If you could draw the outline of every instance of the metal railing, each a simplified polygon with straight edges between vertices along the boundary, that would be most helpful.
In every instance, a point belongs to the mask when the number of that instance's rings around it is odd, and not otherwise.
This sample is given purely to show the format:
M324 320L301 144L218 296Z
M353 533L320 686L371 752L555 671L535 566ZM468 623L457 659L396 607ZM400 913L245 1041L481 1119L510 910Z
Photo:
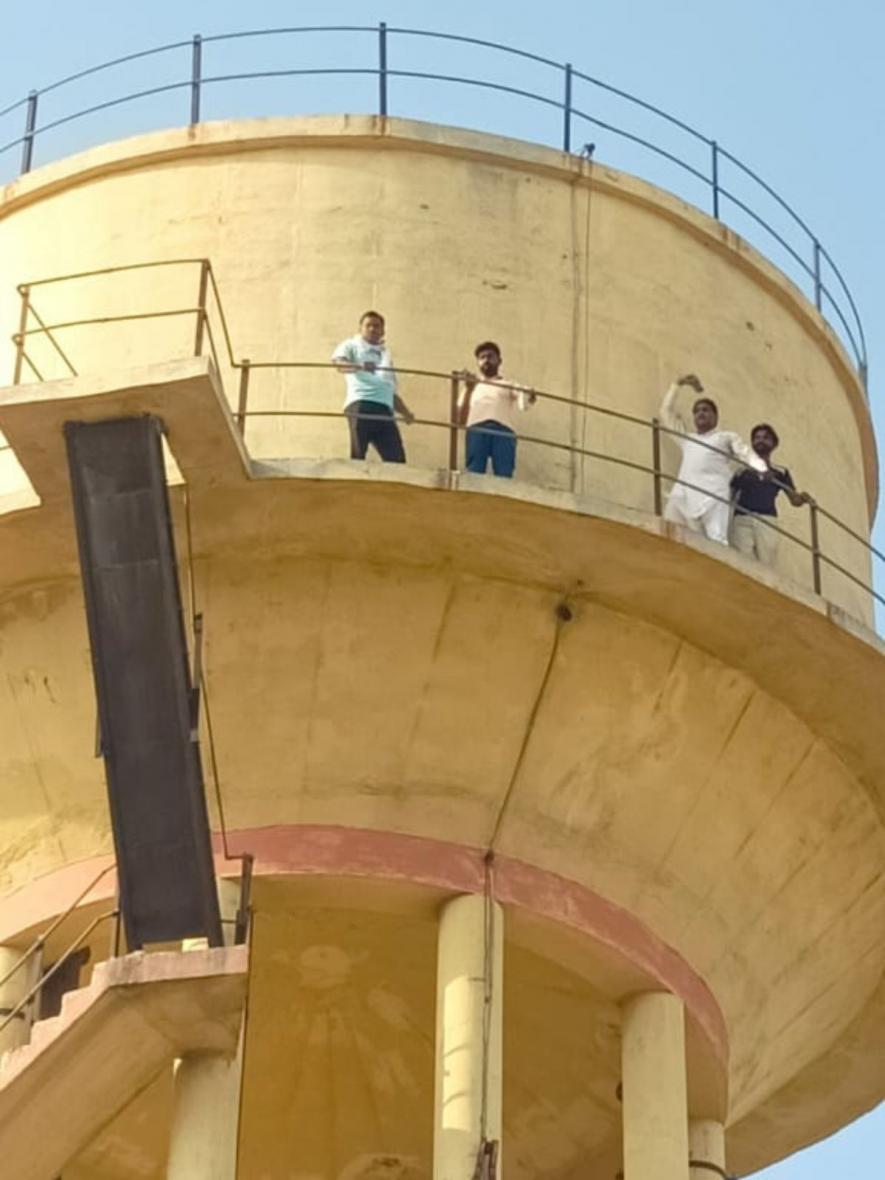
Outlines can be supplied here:
M119 906L93 917L84 928L49 968L43 971L41 963L39 976L18 1003L5 1013L0 1023L0 1034L15 1020L25 1017L30 1006L38 1001L43 988L59 973L101 924L113 919L115 923L113 938L113 953L117 954L119 950L120 928L120 913ZM38 935L8 971L0 979L0 987L4 986L20 972L29 969L34 963L38 963L49 940L72 916L79 907L107 874L117 867L111 863L98 873L65 910L54 919L47 928Z
M206 257L162 260L56 276L18 285L21 302L18 331L12 337L15 346L14 383L20 383L26 365L40 382L45 377L28 353L27 343L34 337L45 339L71 376L79 375L69 355L56 338L56 332L95 325L115 325L167 317L195 317L190 355L202 355L206 346L222 381L225 364L235 376L236 400L228 399L238 428L245 439L247 420L263 418L341 420L341 410L300 408L266 410L249 408L255 374L264 371L340 371L333 362L238 359L213 267ZM59 284L167 267L198 267L197 293L193 306L71 319L48 323L34 307L34 291ZM609 464L648 477L654 515L664 515L664 486L678 484L729 504L723 499L666 471L662 457L662 437L680 435L654 418L648 418L536 388L533 392L541 404L619 422L646 433L649 462L557 439L519 432L516 440L578 459ZM808 499L808 538L782 527L774 518L747 513L809 556L812 590L822 596L824 567L842 576L885 608L885 598L867 581L835 559L820 542L820 523L823 519L858 546L864 557L864 567L885 573L885 555L864 536L812 498ZM454 474L460 471L460 445L467 428L459 411L462 383L462 372L396 367L397 374L441 383L446 414L439 418L415 418L413 424L446 434L442 465ZM695 438L693 444L717 452L716 447ZM746 467L728 454L728 460Z
M62 126L124 105L182 92L182 113L192 126L204 119L207 89L248 81L351 76L377 80L377 94L369 105L381 116L397 113L409 116L409 104L397 91L397 85L420 81L501 94L530 102L555 114L554 128L545 140L571 154L579 128L592 128L610 164L619 146L628 145L676 172L675 192L696 204L696 190L706 194L712 216L720 220L725 209L732 218L744 218L751 234L760 230L767 247L774 245L784 254L784 270L800 285L832 324L853 357L865 390L868 385L868 357L862 321L851 292L838 266L803 218L769 183L715 140L659 107L574 67L528 51L479 38L382 24L376 25L331 25L249 30L187 39L136 52L84 69L36 90L0 111L0 126L24 119L22 131L0 145L0 157L21 147L21 173L33 168L37 140ZM304 38L314 48L317 36L332 34L336 39L335 65L311 65L209 72L206 47L271 38L290 46L292 37ZM173 81L122 93L77 108L74 100L41 123L37 117L47 103L68 95L76 84L146 60L151 67L177 53L188 62ZM483 52L483 71L470 74L408 68L423 44L431 44L437 59L450 46ZM553 77L542 92L488 78L492 60L519 64L521 72L538 67ZM352 38L368 38L372 47L360 64L351 64ZM597 144L582 144L581 154L592 157ZM643 129L648 118L655 124L654 139ZM615 122L607 116L609 105L616 107Z

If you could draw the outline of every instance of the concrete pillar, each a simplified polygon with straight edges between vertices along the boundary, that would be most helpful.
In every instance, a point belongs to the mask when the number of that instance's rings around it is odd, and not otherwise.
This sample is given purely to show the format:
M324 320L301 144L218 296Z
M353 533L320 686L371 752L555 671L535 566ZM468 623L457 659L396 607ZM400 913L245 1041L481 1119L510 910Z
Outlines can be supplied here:
M717 1166L724 1174L726 1169L725 1140L724 1125L716 1120L694 1119L689 1122L689 1147L690 1159ZM715 1173L708 1168L690 1168L690 1180L715 1180Z
M39 955L34 955L30 961L19 967L8 981L0 985L0 1025L4 1022L10 1013L30 990L36 980L36 973L39 967ZM5 1053L27 1043L29 1039L33 1012L33 1004L29 1004L19 1015L12 1020L0 1034L0 1058ZM0 980L13 969L21 958L22 950L15 948L3 946L0 949Z
M438 938L434 1136L434 1180L472 1180L482 1139L501 1142L502 1114L502 1010L503 916L500 906L481 895L463 895L446 904L441 915Z
M243 1050L243 1033L242 1029L237 1054L232 1058L212 1053L192 1054L176 1061L174 1069L174 1105L166 1180L236 1180L240 1096ZM218 879L219 904L223 920L235 917L239 899L239 881ZM182 940L182 951L193 951L208 948L208 941L204 937ZM225 945L233 945L234 927L228 923L223 927Z
M623 1008L622 1033L623 1146L625 1180L689 1180L689 1152L683 1003L670 993L644 993L631 998Z
M180 1059L176 1064L174 1083L174 1105L166 1180L236 1180L240 1084L242 1051L232 1058L210 1053L194 1054Z

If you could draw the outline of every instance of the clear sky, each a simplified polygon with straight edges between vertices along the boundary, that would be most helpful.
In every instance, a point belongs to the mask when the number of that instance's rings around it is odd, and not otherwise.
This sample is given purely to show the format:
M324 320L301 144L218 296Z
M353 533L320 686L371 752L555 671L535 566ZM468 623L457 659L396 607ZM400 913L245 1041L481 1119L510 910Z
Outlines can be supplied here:
M450 0L444 5L386 0L377 3L205 0L157 0L144 4L50 2L37 5L7 3L3 15L3 70L0 79L0 110L30 90L107 59L190 36L268 27L319 24L399 24L496 40L565 62L650 101L714 138L768 181L796 208L837 262L853 292L863 317L870 360L870 393L880 441L885 439L885 198L885 89L882 82L885 6L882 0L742 0L738 3L693 0L548 0L542 5L516 4L514 0ZM414 114L535 139L555 132L556 118L515 98L503 104L484 92L454 92L426 107L420 84L398 80L391 83L391 113ZM373 82L342 76L330 84L261 83L207 93L204 116L373 108ZM885 1106L838 1135L761 1174L768 1180L864 1180L881 1173L885 1156ZM173 97L109 112L97 120L60 129L46 146L55 155L104 139L186 120L187 95L177 91ZM240 42L239 59L230 47L206 47L207 71L286 67L279 50ZM603 132L586 130L575 141L596 140L598 158L667 184L666 171ZM417 68L469 74L477 60L469 50L454 47L443 58L415 45ZM171 80L170 66L133 64L114 79L117 94ZM536 89L540 76L533 68L506 64L495 77L512 86ZM106 80L80 90L83 105L109 95ZM885 550L885 513L880 510L875 541ZM8 120L0 123L0 144L19 132ZM175 73L179 78L186 52L179 51Z

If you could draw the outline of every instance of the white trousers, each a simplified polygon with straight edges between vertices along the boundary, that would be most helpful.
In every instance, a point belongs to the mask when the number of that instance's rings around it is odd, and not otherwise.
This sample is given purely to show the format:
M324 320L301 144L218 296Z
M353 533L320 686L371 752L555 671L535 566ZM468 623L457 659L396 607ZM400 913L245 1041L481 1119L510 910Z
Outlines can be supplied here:
M778 548L779 534L760 520L751 516L740 514L733 517L731 540L732 545L741 552L755 558L761 563L769 567L774 565Z
M692 531L701 533L709 539L724 545L729 545L728 533L730 510L730 504L715 500L710 503L699 516L688 517L684 512L682 504L671 497L665 506L664 519L670 522L678 524Z

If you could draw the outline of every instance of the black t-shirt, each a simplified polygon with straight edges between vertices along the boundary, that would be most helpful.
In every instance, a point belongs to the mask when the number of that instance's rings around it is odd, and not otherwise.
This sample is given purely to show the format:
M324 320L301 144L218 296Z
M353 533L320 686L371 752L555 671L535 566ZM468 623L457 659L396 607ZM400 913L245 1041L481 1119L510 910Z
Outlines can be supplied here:
M750 512L765 516L777 516L775 500L783 485L795 490L795 486L789 469L771 464L769 469L770 479L752 469L744 468L734 475L731 481L732 490L735 494L735 515L742 515Z

